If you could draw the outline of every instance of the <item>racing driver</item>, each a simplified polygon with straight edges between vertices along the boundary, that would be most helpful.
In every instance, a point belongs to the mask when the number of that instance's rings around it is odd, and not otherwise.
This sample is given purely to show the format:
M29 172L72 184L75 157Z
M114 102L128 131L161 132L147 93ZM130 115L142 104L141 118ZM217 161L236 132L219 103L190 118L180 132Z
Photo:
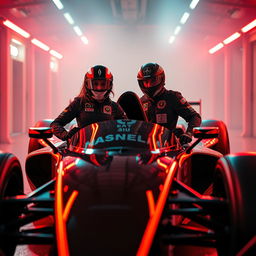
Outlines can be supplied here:
M137 78L140 88L144 94L141 98L143 108L150 122L157 123L175 132L177 131L176 126L179 116L181 116L188 124L187 128L185 133L179 134L178 133L181 144L186 144L192 141L192 132L194 127L200 126L201 122L201 116L196 112L182 95L181 93L177 91L167 90L165 87L165 73L163 69L159 64L155 63L147 63L142 65L138 73Z
M110 99L110 93L114 94L112 90L113 82L113 77L111 73L107 67L100 65L92 66L85 75L83 84L81 90L79 94L64 110L51 124L51 126L55 135L62 140L67 140L71 138L79 129L90 124L101 121L119 119L126 119L126 115L120 105ZM78 127L73 128L69 132L63 127L67 124L71 122L75 117L77 122Z

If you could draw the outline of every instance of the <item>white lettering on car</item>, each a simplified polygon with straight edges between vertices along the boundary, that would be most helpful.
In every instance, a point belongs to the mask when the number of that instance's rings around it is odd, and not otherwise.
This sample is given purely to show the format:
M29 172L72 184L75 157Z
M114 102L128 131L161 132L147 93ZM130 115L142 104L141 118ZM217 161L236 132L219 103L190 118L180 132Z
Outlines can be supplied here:
M101 136L96 139L97 140L92 141L91 145L96 145L102 143L114 141L133 141L142 143L146 143L146 141L142 139L141 135L129 134L109 134L104 137ZM87 141L85 144L86 147L91 143Z

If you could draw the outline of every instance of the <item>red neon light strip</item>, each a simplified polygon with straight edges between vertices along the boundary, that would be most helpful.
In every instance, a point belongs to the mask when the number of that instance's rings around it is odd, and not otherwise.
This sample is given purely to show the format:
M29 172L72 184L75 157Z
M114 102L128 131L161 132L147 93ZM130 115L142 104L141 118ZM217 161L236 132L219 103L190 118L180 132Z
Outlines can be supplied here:
M155 209L155 204L153 195L152 190L147 190L146 193L148 204L149 210L149 214L150 218L154 215Z
M71 208L74 203L74 202L78 195L78 191L74 190L69 198L64 211L63 214L64 223L65 222L67 222L68 218Z
M88 148L92 148L92 143L94 140L98 130L99 126L97 123L93 123L95 124L92 124L92 129L93 129L91 138L90 143L88 147ZM95 156L95 154L91 154L90 156L90 160L98 166L100 166L100 165Z
M63 162L60 162L60 164L59 168L57 172L56 189L55 209L56 215L55 214L56 230L56 237L57 241L58 255L61 256L69 256L68 244L67 239L66 227L65 222L63 216L63 197L62 180L63 166Z
M152 140L150 140L150 148L151 152L153 149L154 151L157 149L156 140L156 132L158 127L155 123L154 127L149 136L149 138L152 138ZM155 158L154 154L151 154L151 156L148 162L149 163L151 163ZM152 144L153 142L153 146L152 148Z
M157 149L156 140L156 132L158 127L157 126L156 124L153 131L152 139L153 143L153 150L156 150Z
M245 33L252 29L252 28L256 27L256 19L254 20L242 28L241 31Z
M162 142L162 139L163 138L161 138L164 131L164 127L161 127L160 134L159 132L158 138L159 142ZM161 143L160 147L163 147L162 143Z
M241 36L242 35L238 32L237 32L233 34L224 40L223 39L223 43L227 45L228 44L232 42Z
M166 178L161 194L160 194L156 205L154 214L149 220L147 226L143 235L141 243L136 255L139 256L143 256L148 255L155 235L161 216L168 196L169 194L170 187L174 178L176 172L177 166L178 166L176 161L174 161Z
M167 165L163 163L162 163L160 159L157 159L157 164L158 162L159 166L164 167L162 168L167 169Z
M237 255L237 256L241 256L245 255L246 252L248 252L248 250L256 244L256 236L255 236L253 237L252 237L248 243L241 249Z
M4 25L8 27L22 36L26 38L29 38L30 36L30 34L16 25L10 21L9 20L5 20L3 23Z

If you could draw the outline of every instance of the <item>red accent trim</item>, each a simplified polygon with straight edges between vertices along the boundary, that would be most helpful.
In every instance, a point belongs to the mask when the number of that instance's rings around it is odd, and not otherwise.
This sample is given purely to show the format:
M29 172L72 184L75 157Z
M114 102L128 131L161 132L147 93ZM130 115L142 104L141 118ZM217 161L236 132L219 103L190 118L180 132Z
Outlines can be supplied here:
M246 252L248 252L248 250L256 244L256 236L252 237L246 245L240 250L236 256L241 256L245 255Z
M152 190L147 190L146 193L148 203L149 211L149 215L151 218L154 214L155 210L155 204L153 195Z
M57 242L58 254L60 256L69 256L69 252L67 239L66 224L63 217L63 191L62 184L63 166L63 162L61 161L58 169L57 172L56 188L55 189L56 193L55 204L55 220L56 226L55 224L56 232L56 238Z
M95 124L92 124L92 130L93 128L92 135L90 141L90 145L89 143L88 148L93 148L92 143L94 140L98 130L99 126L97 123L93 123ZM100 165L96 158L95 154L91 154L90 157L90 159L95 165L100 166Z
M150 250L156 231L163 211L167 198L169 194L169 191L175 175L178 166L177 161L174 161L170 168L170 171L169 171L164 184L163 189L159 196L155 209L153 216L149 219L148 223L142 238L141 243L138 250L136 255L139 256L144 256L149 254Z
M74 190L68 200L64 210L63 215L64 222L67 222L69 215L71 209L73 204L74 204L74 202L78 195L78 191Z

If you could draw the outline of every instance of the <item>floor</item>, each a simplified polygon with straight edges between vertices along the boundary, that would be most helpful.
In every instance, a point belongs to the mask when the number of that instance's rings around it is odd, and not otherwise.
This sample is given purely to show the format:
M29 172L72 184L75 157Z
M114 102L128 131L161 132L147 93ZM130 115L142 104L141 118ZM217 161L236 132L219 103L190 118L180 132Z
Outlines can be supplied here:
M12 144L0 144L0 150L13 153L17 156L21 163L24 172L25 166L25 160L27 152L29 139L28 135L22 134L21 135L17 135L12 138ZM256 137L242 137L240 131L230 130L229 133L230 139L231 153L244 152L252 151L256 152ZM38 253L37 246L30 247L24 246L19 246L16 251L15 256L23 256L46 255L46 251L42 248ZM200 250L194 255L201 255L203 256L208 255L215 256L217 255L215 251L210 250L206 252L204 248ZM24 174L25 193L31 192ZM33 252L37 250L37 253Z

